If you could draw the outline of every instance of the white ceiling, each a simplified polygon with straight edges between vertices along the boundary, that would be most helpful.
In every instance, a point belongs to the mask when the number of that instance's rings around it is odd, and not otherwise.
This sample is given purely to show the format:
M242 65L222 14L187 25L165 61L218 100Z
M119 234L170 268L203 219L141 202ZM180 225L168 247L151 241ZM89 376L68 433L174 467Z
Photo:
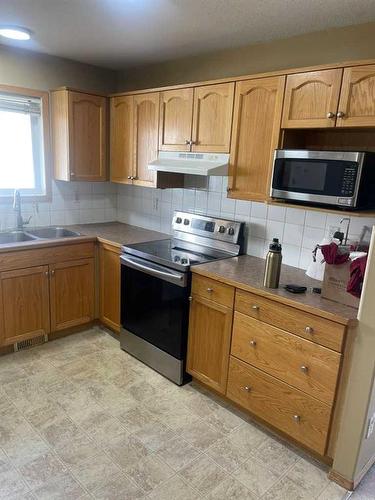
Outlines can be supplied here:
M30 28L35 34L32 42L10 42L0 36L0 42L79 61L116 69L156 62L227 48L292 36L333 27L364 23L375 20L375 0L0 0L0 24L17 24Z

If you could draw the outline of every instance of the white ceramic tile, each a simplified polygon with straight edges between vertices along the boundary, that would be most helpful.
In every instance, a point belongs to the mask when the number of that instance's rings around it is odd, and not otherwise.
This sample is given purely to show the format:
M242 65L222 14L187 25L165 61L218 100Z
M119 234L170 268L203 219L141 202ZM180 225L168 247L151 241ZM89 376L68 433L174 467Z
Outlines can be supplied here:
M284 243L282 246L282 260L283 264L284 264L295 267L299 267L299 262L301 249L300 246L287 244Z
M325 235L325 230L311 227L305 227L304 230L303 238L302 243L302 247L313 250L317 244L321 244L320 243L323 239Z
M223 188L223 178L220 176L210 176L209 181L209 191L214 192L222 192Z
M220 212L221 202L221 193L213 192L209 192L208 195L208 210L210 213L215 212L219 213Z
M304 225L305 222L306 212L305 210L288 207L286 210L286 214L285 221L288 223L296 224L300 225Z
M236 205L235 212L236 216L241 216L250 217L251 207L251 202L243 200L236 200Z
M266 235L266 224L267 224L266 220L253 217L251 217L250 220L250 224L248 230L250 238L254 237L256 238L260 238L264 239Z
M186 189L184 190L183 199L183 210L186 211L190 212L194 212L195 208L195 190L191 189Z
M265 241L264 239L257 238L253 237L255 238L249 238L247 248L247 253L250 255L258 257L263 257L263 256Z
M315 211L308 211L307 209L306 214L305 225L311 227L317 228L324 229L326 224L327 219L327 215L323 212Z
M236 204L236 200L229 198L228 198L226 193L222 193L221 206L221 211L227 214L231 214L233 219L233 217L235 212Z
M299 267L306 270L308 268L312 261L312 252L310 249L302 248L301 249L301 250L299 262Z
M285 245L286 244L301 246L303 235L303 230L304 230L303 226L295 224L287 223L286 222L284 229L283 241Z
M274 221L284 222L285 220L286 212L286 208L272 205L271 204L268 208L268 219Z
M257 202L252 202L251 209L251 217L253 217L265 219L267 218L267 205L263 203Z
M281 242L283 241L284 223L282 222L275 221L271 220L267 220L266 229L266 239L270 242L271 242L273 238L278 238Z
M198 190L196 191L195 200L195 210L200 213L204 214L207 212L208 198L208 191Z

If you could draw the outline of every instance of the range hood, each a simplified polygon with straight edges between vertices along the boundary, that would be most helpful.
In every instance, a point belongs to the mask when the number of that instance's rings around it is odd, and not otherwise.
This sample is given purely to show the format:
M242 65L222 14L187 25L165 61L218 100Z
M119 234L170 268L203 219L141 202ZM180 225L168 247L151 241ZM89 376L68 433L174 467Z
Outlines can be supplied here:
M148 164L148 168L154 171L161 172L182 174L204 176L228 176L228 170L229 154L201 153L177 152L168 152L160 151L159 154L158 159L153 161Z

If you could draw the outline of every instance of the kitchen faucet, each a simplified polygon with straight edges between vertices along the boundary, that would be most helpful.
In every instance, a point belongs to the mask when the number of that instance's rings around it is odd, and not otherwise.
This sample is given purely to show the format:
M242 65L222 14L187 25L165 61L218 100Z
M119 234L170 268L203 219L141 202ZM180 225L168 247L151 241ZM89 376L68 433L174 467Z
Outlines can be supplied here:
M13 209L16 213L16 224L17 230L22 230L24 225L28 225L30 221L32 216L31 216L26 220L23 219L21 209L21 196L19 190L16 189L14 192L13 207Z

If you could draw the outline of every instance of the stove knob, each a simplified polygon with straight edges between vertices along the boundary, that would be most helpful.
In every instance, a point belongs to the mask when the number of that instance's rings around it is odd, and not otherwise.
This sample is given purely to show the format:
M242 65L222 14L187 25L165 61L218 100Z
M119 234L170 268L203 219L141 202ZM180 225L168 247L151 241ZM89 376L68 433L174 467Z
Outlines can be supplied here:
M230 235L234 235L234 231L235 232L233 227L231 225L228 229L228 234Z
M178 224L182 223L182 218L181 217L177 217L176 219L176 223Z
M177 254L175 257L174 255L174 260L175 262L179 262L180 260L180 258Z
M183 257L182 259L181 257L181 261L180 261L182 265L184 265L188 264L188 259Z
M221 225L220 227L219 225L218 232L221 233L225 233L225 226Z
M190 220L188 219L184 219L184 225L189 225L190 224Z

